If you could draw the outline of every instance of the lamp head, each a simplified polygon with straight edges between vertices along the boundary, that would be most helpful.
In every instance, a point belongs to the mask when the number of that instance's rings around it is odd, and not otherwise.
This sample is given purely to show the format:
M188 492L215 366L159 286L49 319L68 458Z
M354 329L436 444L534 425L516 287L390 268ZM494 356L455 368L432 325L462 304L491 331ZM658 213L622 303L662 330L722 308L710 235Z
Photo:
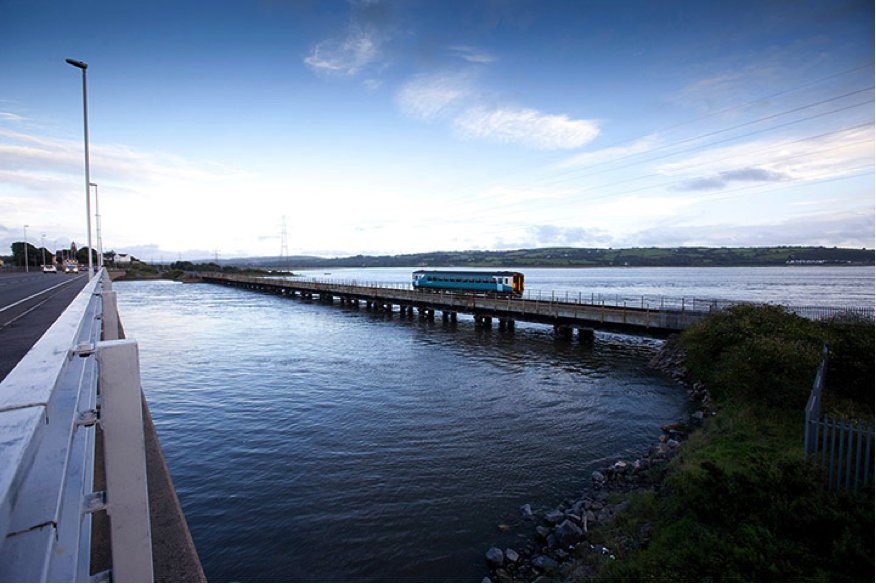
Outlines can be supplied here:
M66 59L66 62L71 65L75 67L79 68L83 70L87 69L87 64L84 63L80 61L78 61L71 59Z

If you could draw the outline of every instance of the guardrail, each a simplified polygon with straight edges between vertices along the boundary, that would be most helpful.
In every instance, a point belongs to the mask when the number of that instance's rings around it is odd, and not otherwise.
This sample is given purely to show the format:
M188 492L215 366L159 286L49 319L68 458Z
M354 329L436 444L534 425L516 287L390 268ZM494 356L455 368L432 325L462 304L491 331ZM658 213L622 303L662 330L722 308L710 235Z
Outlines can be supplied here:
M152 582L153 572L138 352L137 341L121 339L116 300L105 270L93 278L0 385L0 535L0 580L25 582L78 581ZM91 574L92 514L104 510L109 516L112 571ZM107 490L96 492L94 482L97 424L102 428Z
M621 308L636 308L648 310L691 312L699 314L723 311L731 306L749 304L761 304L759 302L679 296L679 297L651 294L634 295L628 294L586 292L565 289L547 290L537 289L531 283L519 298L523 300ZM838 319L872 321L876 318L873 307L800 306L787 304L779 304L787 311L812 320ZM412 290L411 283L332 278L298 277L271 277L270 279L289 282L300 282L381 289ZM204 273L204 275L229 277L227 274L214 274Z

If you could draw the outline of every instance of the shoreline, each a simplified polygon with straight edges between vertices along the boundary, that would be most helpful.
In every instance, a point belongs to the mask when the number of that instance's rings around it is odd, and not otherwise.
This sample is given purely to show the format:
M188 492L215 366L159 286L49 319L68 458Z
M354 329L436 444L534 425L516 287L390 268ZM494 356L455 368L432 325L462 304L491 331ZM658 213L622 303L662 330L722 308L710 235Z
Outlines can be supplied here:
M625 497L615 503L616 495L659 491L660 484L652 479L652 475L673 458L691 433L702 425L704 418L713 415L709 393L703 384L690 380L684 365L685 351L674 334L664 342L662 347L649 363L647 367L661 371L685 387L690 401L696 404L687 421L664 425L656 444L634 460L620 459L590 474L588 485L580 496L568 499L543 514L533 513L530 503L523 505L518 511L520 518L531 526L530 532L519 549L492 547L484 554L489 573L481 582L525 582L582 581L591 579L596 575L600 561L615 559L614 551L587 539L591 530L605 525L626 509L630 501ZM650 533L640 534L646 540Z

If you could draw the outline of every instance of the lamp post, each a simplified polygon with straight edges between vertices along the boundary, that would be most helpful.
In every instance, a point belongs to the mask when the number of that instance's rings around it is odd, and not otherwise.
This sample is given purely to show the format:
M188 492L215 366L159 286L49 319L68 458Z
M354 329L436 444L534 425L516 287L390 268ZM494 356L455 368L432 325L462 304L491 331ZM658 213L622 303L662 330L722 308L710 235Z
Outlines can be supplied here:
M42 261L42 265L45 266L46 265L45 258L45 249L44 245L46 233L42 233L41 236L41 247Z
M94 188L95 194L95 209L96 231L96 237L98 249L98 265L99 269L102 269L104 260L103 256L101 222L101 216L99 210L99 193L98 184L94 183L88 183Z
M27 229L28 225L23 225L24 237L24 258L25 272L28 273L28 252L27 245L28 247L27 236Z
M94 276L93 267L91 229L90 194L90 177L89 156L88 133L87 100L87 95L86 74L87 64L71 59L66 59L66 62L82 71L83 96L84 128L85 175L86 197L87 225L89 280Z

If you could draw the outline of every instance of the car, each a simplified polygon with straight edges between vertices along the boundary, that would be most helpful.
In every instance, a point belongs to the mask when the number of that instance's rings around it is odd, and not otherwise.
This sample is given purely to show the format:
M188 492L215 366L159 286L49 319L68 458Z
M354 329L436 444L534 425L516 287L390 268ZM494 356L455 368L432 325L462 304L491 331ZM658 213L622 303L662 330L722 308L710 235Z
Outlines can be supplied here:
M43 265L42 268L43 273L46 273L57 274L57 268L53 265Z

